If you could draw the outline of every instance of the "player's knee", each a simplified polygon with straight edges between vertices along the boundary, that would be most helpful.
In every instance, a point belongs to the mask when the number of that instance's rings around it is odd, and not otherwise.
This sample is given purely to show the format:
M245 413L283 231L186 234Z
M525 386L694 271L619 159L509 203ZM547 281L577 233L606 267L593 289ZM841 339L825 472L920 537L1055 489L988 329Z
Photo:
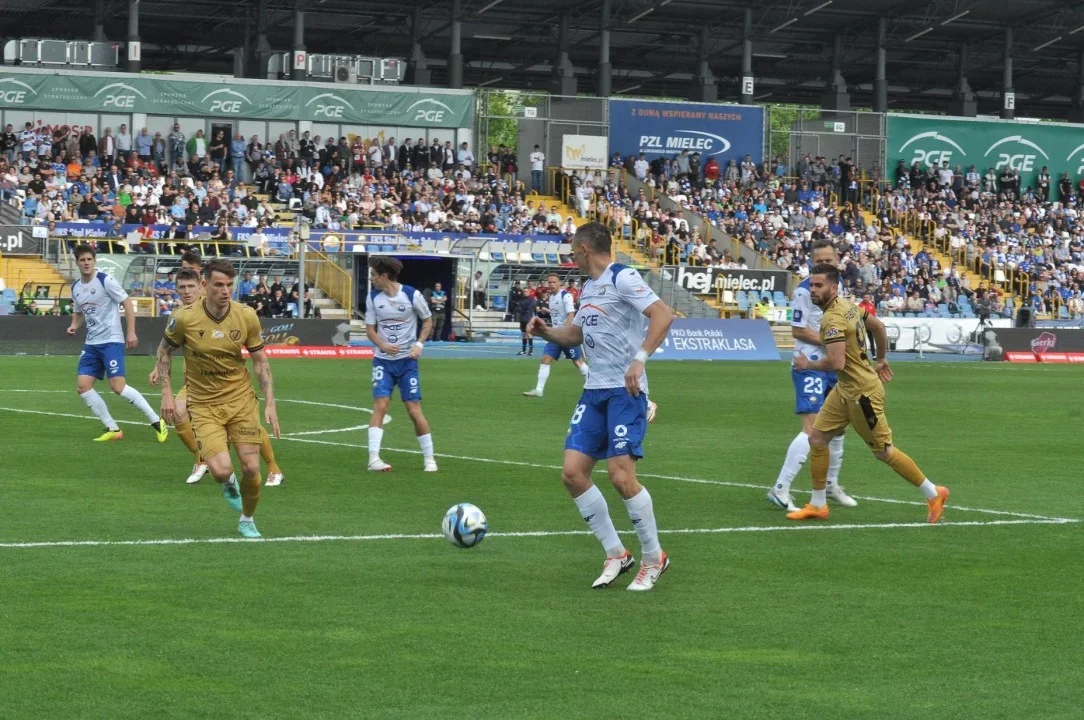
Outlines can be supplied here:
M873 456L882 462L887 463L890 461L893 453L893 449L891 445L889 445L880 450L873 450Z
M260 464L259 455L257 454L251 457L246 456L241 458L241 466L244 477L250 479L255 478L257 483L259 481L260 469Z
M577 468L564 467L561 474L562 482L568 491L573 497L577 497L589 489L590 481L589 476Z

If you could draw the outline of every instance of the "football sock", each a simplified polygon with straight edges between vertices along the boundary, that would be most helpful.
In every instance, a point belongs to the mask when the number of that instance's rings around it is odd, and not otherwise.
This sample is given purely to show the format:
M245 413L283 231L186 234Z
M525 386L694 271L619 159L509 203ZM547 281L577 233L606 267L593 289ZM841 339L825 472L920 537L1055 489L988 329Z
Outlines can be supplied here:
M584 363L580 365L579 370L584 378L588 378L589 370L588 364Z
M93 388L82 394L80 396L94 415L100 419L108 430L114 432L119 431L119 426L109 412L105 402L97 392Z
M581 515L605 550L608 557L621 557L627 552L618 535L609 513L606 500L597 486L592 485L590 489L578 497L573 499Z
M810 445L810 463L812 479L812 497L811 504L820 508L826 504L826 494L827 474L829 462L829 447L822 445Z
M382 428L376 427L368 427L368 443L370 463L379 459L382 437L384 432Z
M932 499L936 498L938 494L937 487L930 481L927 479L918 487L926 499Z
M827 473L827 483L829 487L835 486L838 482L839 474L842 464L844 448L844 436L840 435L832 439L829 443L829 461Z
M418 436L416 436L425 460L432 459L434 454L432 434L427 432L427 434Z
M522 337L521 340L521 352L526 352L527 350L528 339L526 337Z
M120 394L120 396L129 402L142 412L147 417L151 423L158 423L161 419L137 390L131 386L126 385Z
M528 339L528 348L530 352L533 352L534 340L533 336L532 337Z
M240 485L240 492L242 499L242 509L243 515L251 519L255 511L260 498L261 488L261 477L258 471L249 476L248 474L243 475Z
M252 516L246 515L243 511L239 521L243 522L252 522L253 520Z
M913 460L908 455L897 448L893 448L893 452L886 462L894 471L914 486L920 487L926 479L925 475L921 471Z
M538 371L538 375L536 387L536 392L541 393L543 392L550 373L550 366L545 364L540 364Z
M627 510L641 544L642 557L641 562L646 565L654 565L661 562L661 550L651 496L646 488L642 488L641 492L635 496L624 501Z
M265 428L261 425L260 430L260 437L261 441L260 450L260 456L267 466L268 473L280 473L281 469L277 463L269 434Z
M817 508L826 506L826 496L827 492L825 488L818 490L813 490L810 504Z
M788 448L785 460L773 490L780 495L789 493L792 482L806 460L810 450L809 437L805 432L800 432L792 441Z
M175 433L185 446L196 458L197 463L200 460L197 442L192 429L190 420L186 420L174 426Z

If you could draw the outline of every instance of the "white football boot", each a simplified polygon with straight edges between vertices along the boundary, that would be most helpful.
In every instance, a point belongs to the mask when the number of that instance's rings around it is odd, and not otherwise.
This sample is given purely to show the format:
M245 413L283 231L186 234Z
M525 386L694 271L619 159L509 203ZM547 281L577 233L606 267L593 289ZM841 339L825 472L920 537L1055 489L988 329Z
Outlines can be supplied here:
M826 495L828 499L832 500L838 504L845 507L856 507L858 502L845 493L843 486L833 483L829 483Z
M187 477L186 482L188 484L197 484L208 471L208 466L204 463L196 463L193 467L191 474Z
M424 461L424 472L437 472L438 468L437 464L434 458L426 458Z
M284 474L280 472L278 473L269 473L265 481L265 486L273 487L281 485L284 480Z
M649 424L655 421L657 410L657 404L649 400L647 410L646 419Z
M668 569L670 563L667 554L663 551L660 563L655 565L649 565L642 563L638 572L632 583L628 586L627 590L640 592L652 590L660 576Z
M790 494L777 494L773 487L767 494L767 500L778 508L787 512L794 512L799 509L794 503Z
M622 574L630 570L635 563L635 559L627 549L623 556L615 558L607 558L604 563L602 574L592 583L592 589L598 589L605 588L611 584Z
M370 461L367 468L371 472L388 472L392 470L392 466L382 461L382 460L378 458Z

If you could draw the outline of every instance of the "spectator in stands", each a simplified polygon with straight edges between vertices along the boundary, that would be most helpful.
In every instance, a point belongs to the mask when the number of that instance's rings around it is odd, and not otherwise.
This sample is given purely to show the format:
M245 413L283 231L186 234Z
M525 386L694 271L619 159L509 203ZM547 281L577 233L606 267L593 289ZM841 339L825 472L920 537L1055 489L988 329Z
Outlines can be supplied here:
M543 188L543 173L545 161L545 156L539 145L535 145L530 157L531 169L531 188L533 192L541 193Z
M272 295L268 307L268 312L270 317L275 318L280 318L289 317L287 305L287 300L282 289L276 289Z
M8 123L5 128L3 133L0 137L0 154L2 154L9 164L14 164L18 145L18 139L14 131L12 124Z
M133 139L127 128L127 124L121 124L115 138L117 162L122 165L127 165L133 152Z

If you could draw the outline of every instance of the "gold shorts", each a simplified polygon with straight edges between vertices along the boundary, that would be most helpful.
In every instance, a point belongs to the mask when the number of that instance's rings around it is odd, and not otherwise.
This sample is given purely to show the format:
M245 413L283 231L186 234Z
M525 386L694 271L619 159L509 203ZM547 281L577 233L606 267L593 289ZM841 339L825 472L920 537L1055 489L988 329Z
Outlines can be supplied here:
M864 395L854 399L848 399L842 396L837 388L833 388L828 395L814 421L814 428L825 433L835 433L851 425L874 452L883 451L887 445L892 445L892 433L884 414L884 391L880 390L868 396Z
M229 445L261 445L259 410L259 404L254 392L239 400L209 404L198 403L190 405L188 409L201 458L208 458L229 450Z

